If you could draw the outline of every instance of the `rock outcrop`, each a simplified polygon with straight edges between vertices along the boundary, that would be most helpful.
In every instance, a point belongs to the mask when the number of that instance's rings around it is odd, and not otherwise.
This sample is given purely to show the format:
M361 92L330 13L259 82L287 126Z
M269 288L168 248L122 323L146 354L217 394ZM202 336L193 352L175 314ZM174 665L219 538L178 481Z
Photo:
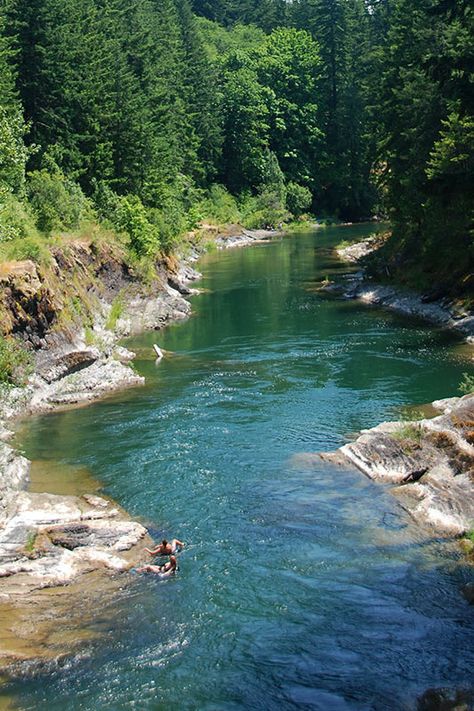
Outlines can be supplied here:
M437 417L418 421L384 423L372 429L364 431L356 441L345 445L334 455L322 455L324 459L347 459L370 478L395 485L392 491L418 521L432 525L439 533L458 536L463 535L474 527L474 395L468 395L464 397L435 402L433 406L444 413Z
M241 228L237 231L231 231L228 233L223 233L218 235L215 240L216 246L220 249L225 249L248 246L254 244L265 242L274 237L283 235L284 234L282 230L272 230L268 229L254 230L248 230Z
M100 568L117 571L130 569L131 561L122 555L136 546L146 537L148 531L140 524L133 521L113 503L95 495L85 495L80 497L22 492L17 492L10 518L0 532L0 599L12 595L26 595L37 589L67 584L84 574ZM143 554L143 548L137 548L134 558L136 563Z

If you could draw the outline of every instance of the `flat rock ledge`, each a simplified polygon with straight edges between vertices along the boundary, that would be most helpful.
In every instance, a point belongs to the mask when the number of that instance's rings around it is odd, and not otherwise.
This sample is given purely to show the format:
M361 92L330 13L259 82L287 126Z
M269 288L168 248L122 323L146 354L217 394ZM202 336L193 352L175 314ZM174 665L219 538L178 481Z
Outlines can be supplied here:
M65 496L25 491L29 480L29 461L4 442L0 442L0 624L2 628L2 643L0 647L0 670L9 676L21 675L35 667L40 673L45 665L54 666L63 659L85 652L88 642L100 635L94 629L98 609L102 615L113 619L113 604L124 585L123 573L148 558L144 548L151 543L145 527L132 519L113 502L95 495Z
M369 430L364 430L356 441L346 444L334 453L322 454L323 459L336 462L350 462L371 479L392 485L392 491L416 520L424 524L428 524L441 534L449 536L462 536L474 528L474 395L433 402L433 407L443 413L435 418L409 422L387 422Z
M73 496L60 496L43 493L31 494L24 491L17 493L9 520L0 532L0 600L8 599L13 596L26 595L43 588L67 585L83 574L99 569L117 572L128 570L134 562L123 553L133 550L146 536L148 531L140 524L133 521L113 503L95 495ZM144 551L139 547L135 557L138 562Z
M409 290L373 283L367 280L364 268L354 273L349 274L343 283L332 283L323 285L322 290L341 295L349 299L357 299L365 303L391 309L400 313L421 318L435 324L457 331L464 335L469 343L474 343L474 314L470 312L460 311L457 306L444 300L428 301L424 296ZM361 242L336 250L340 258L349 263L355 264L379 247L379 238L370 238Z
M251 230L241 229L238 234L219 234L214 241L218 249L226 249L249 246L250 245L266 242L276 237L284 235L284 230L267 229Z

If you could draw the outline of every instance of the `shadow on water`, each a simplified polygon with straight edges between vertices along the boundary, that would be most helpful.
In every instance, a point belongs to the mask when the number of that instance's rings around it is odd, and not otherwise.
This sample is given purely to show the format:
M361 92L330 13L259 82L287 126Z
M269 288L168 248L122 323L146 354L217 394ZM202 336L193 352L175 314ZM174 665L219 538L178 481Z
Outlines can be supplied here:
M131 513L149 523L155 538L177 536L189 543L180 556L180 570L175 579L163 582L148 576L130 576L116 603L113 620L101 626L102 639L83 657L3 688L20 709L201 709L210 710L259 709L383 710L415 708L417 698L428 688L472 686L474 613L458 592L469 573L448 543L417 527L384 486L374 484L354 470L329 466L307 453L333 449L344 443L346 435L385 420L407 403L423 403L455 393L468 357L455 337L415 320L307 291L308 286L345 269L331 253L331 246L350 236L365 236L372 225L299 235L249 249L208 256L203 263L205 293L193 298L194 316L186 322L132 339L126 345L138 351L137 369L148 378L146 386L105 400L90 408L30 419L17 437L22 447L34 461L81 469ZM156 365L150 354L154 342L174 354Z

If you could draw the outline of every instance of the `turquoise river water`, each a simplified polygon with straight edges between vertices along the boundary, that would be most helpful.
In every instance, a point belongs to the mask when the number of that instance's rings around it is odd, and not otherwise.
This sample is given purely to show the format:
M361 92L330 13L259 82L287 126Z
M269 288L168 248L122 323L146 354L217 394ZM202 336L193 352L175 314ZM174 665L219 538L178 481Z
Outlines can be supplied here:
M27 457L88 469L106 493L146 524L155 538L176 536L187 542L176 578L162 582L151 576L126 574L112 622L97 621L103 635L82 654L63 666L3 687L18 709L44 710L199 709L208 711L314 709L323 711L413 709L420 694L429 687L472 688L474 613L458 591L469 575L452 546L414 524L389 491L352 468L337 468L314 460L310 453L338 448L356 431L400 414L400 407L455 394L467 362L467 350L454 335L389 312L318 293L318 282L345 269L329 249L338 242L367 235L376 227L354 226L294 235L250 248L209 255L201 261L203 294L192 298L194 317L160 333L142 335L126 343L139 354L135 365L148 383L90 407L30 419L20 438ZM156 341L172 354L156 365L150 347Z

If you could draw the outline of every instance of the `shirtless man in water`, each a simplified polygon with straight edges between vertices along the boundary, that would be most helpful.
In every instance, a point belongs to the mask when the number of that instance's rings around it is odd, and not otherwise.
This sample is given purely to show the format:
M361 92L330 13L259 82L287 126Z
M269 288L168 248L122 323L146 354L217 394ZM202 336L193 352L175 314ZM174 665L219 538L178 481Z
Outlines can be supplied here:
M163 539L162 543L158 545L155 549L151 550L147 548L144 549L151 555L171 555L175 553L178 548L182 548L185 544L177 539L172 539L170 543L165 539Z
M150 572L160 574L169 574L174 573L177 569L177 560L175 556L171 554L169 561L162 566L152 565L146 565L140 568L135 569L140 573L143 572Z

